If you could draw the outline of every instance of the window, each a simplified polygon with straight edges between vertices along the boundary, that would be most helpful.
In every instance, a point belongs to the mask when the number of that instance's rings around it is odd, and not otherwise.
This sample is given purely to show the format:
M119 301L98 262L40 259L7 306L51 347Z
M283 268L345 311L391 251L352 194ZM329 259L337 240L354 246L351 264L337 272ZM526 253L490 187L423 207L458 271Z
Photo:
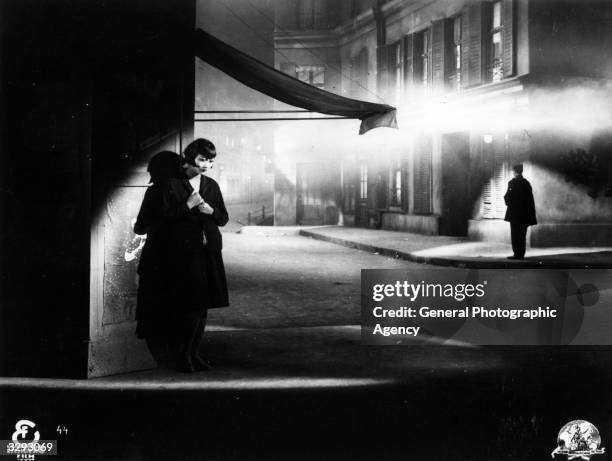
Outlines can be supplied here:
M490 50L489 82L497 82L503 79L504 75L503 68L503 47L502 43L503 38L502 15L502 5L500 0L493 3L491 12L492 16L491 23L492 24L490 40Z
M404 51L402 41L400 41L395 44L394 67L393 71L394 75L394 80L393 84L395 90L393 95L395 99L395 104L400 104L402 96L402 85L404 78L403 70L404 66Z
M449 74L450 87L455 90L459 90L461 87L461 71L462 61L461 57L462 49L462 44L461 40L462 32L461 17L458 16L452 19L452 32L451 55L451 68Z
M422 82L423 88L427 89L430 85L431 81L431 33L429 29L422 33L423 35L423 46L421 58L422 62Z
M390 194L389 204L393 207L403 207L403 187L404 189L403 172L399 158L395 165L390 171L390 180L389 182L390 186L389 190Z
M364 200L367 199L368 195L368 170L367 165L361 165L360 168L360 199Z
M325 67L319 66L296 66L296 76L299 80L322 89L325 84Z
M510 176L509 169L509 164L508 143L507 136L495 135L485 135L483 139L484 171L487 176L483 191L482 214L484 219L503 219L504 217L506 208L504 198L507 182Z
M416 85L420 86L426 91L431 88L432 82L432 52L431 29L427 29L423 31L413 34L413 49L412 64L413 70L412 80Z

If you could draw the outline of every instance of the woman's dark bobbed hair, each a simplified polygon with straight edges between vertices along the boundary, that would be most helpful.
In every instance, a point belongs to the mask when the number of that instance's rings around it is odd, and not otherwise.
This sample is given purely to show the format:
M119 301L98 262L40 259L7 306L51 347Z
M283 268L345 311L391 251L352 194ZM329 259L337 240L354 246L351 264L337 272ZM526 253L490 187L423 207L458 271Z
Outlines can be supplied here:
M208 159L212 159L216 157L216 150L214 144L210 141L206 139L202 138L198 138L189 144L185 149L183 153L185 163L194 164L195 158L199 155L201 155Z

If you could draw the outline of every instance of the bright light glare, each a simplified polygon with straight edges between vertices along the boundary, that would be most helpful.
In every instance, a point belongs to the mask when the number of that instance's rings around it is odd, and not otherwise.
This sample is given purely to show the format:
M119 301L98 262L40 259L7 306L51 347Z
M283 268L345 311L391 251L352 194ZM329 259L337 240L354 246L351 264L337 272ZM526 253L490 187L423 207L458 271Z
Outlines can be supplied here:
M398 121L401 130L406 130L416 133L446 133L464 131L491 133L514 131L550 130L551 129L578 134L587 134L593 131L611 126L612 114L612 98L610 89L599 86L575 86L562 89L544 89L530 90L518 84L503 91L479 94L454 94L443 97L424 97L401 105L398 110Z

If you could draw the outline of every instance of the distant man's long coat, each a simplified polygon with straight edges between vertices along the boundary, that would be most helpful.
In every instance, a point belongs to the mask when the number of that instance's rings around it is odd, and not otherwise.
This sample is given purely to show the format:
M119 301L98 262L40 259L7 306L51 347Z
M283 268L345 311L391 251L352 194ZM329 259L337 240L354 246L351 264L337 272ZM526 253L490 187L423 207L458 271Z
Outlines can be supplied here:
M508 182L508 189L504 197L507 208L505 216L505 221L518 224L522 224L528 226L537 224L534 199L530 182L521 176L517 176Z

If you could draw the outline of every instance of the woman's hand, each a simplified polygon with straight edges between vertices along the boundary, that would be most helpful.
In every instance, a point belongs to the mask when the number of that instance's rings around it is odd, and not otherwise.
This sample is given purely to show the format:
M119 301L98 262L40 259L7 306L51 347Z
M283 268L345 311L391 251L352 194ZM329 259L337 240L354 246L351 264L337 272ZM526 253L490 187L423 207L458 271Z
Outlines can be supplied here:
M193 209L195 207L200 205L204 202L202 198L198 193L194 191L187 200L187 206L189 209Z
M212 207L207 203L203 201L203 202L198 205L198 209L201 213L209 215L212 215L214 211Z

